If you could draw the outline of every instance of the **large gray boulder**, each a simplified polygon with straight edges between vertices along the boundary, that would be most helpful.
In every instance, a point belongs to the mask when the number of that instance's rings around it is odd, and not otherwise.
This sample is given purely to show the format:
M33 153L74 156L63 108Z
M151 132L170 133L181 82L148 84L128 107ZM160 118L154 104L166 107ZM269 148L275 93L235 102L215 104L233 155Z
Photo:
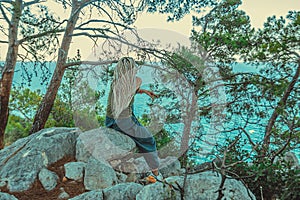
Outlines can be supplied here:
M103 190L104 198L106 200L130 200L135 199L135 198L137 194L143 187L143 186L137 183L123 183L107 188Z
M44 168L66 156L75 156L75 150L76 138L78 137L80 130L76 128L51 128L47 129L44 129L25 138L19 140L0 151L0 181L6 181L8 189L12 192L20 192L29 189L32 184L36 179L40 170Z
M215 172L207 171L199 174L189 175L187 178L185 190L185 198L191 200L196 200L217 199L218 195L217 191L218 191L221 181L221 175ZM224 197L221 199L230 199L241 200L239 199L248 200L255 199L255 196L249 191L247 189L240 181L232 179L226 179L224 185L223 191Z
M102 190L93 190L95 191L86 192L82 194L75 197L68 199L71 200L103 200L103 194Z
M86 190L92 190L103 189L109 187L116 184L118 180L115 172L111 166L106 161L97 159L91 157L88 161L85 168L84 185Z
M160 182L155 182L157 183L147 185L137 194L136 199L137 200L159 200L172 199L177 200L175 191L174 191L167 185Z
M91 156L97 159L101 159L109 161L114 160L120 159L125 156L131 151L135 148L135 144L133 140L129 137L121 133L109 128L103 127L91 130L81 133L77 139L76 144L76 157L77 161L87 162Z
M218 195L217 192L221 183L221 175L216 172L208 171L200 173L187 176L186 184L184 190L184 195L185 199L196 200L217 199ZM226 179L224 184L223 191L224 195L222 199L232 199L241 200L239 199L247 200L251 200L256 199L252 192L245 187L240 181L233 179ZM175 176L174 177L170 177L166 179L167 183L177 188L177 183L181 187L183 186L184 176Z
M186 184L184 188L184 198L190 200L198 200L217 199L218 195L217 191L219 188L221 181L221 176L215 172L208 171L201 173L187 176ZM180 200L181 198L181 193L179 189L183 187L184 177L182 176L173 176L165 179L164 183L156 182L158 183L147 185L141 190L136 197L137 200L165 199ZM246 200L252 200L256 199L252 192L248 190L241 182L233 179L226 179L223 190L224 195L221 199Z
M0 200L19 200L14 196L6 193L0 192Z

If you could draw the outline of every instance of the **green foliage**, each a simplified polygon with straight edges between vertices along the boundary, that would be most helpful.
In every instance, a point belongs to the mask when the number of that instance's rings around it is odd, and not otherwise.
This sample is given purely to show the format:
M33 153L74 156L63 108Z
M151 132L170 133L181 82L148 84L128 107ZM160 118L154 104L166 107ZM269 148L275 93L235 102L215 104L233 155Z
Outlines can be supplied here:
M159 132L154 135L155 140L157 145L157 149L159 150L166 145L172 140L172 136L171 135L166 129L162 128ZM141 118L138 119L141 124L146 127L149 125L151 120L148 115L144 114L143 114Z
M271 157L265 157L261 159L257 157L253 157L249 158L250 151L243 150L243 146L248 142L246 141L240 140L230 149L225 149L234 141L231 139L227 139L227 143L222 147L221 154L223 154L225 150L226 152L225 164L231 167L226 167L227 174L233 177L238 179L242 179L248 187L255 195L259 200L262 194L263 194L264 199L272 199L276 198L283 199L295 199L299 198L300 190L300 179L299 175L300 169L299 167L295 167L295 163L283 159L285 151L281 154L277 155L275 159ZM231 166L231 164L237 162L239 162L235 165Z
M20 138L28 136L30 130L32 125L33 119L37 106L41 102L42 98L40 91L32 91L27 88L24 89L20 88L16 88L11 91L10 106L10 110L11 112L5 134L5 141L6 145L10 144ZM68 104L64 102L58 97L56 99L50 115L45 126L46 127L54 127L52 126L61 127L59 126L68 127L73 127L74 125L73 114Z
M194 41L204 49L216 63L230 63L235 61L237 57L240 57L243 53L247 52L245 47L248 47L250 44L250 39L254 31L251 27L249 15L248 17L245 12L239 9L237 9L241 2L240 0L224 0L214 7L207 15L200 17L193 16L193 24L195 28L192 32L192 40ZM202 30L201 32L196 31L197 26L201 26Z
M8 124L6 128L5 143L5 145L9 145L18 139L21 138L28 136L30 128L31 128L31 122L19 116L14 115L10 115L8 120Z
M33 111L36 110L38 105L42 99L41 94L39 90L34 92L27 88L24 89L20 88L15 88L11 91L10 106L10 110L15 111L21 113L22 117L23 117L28 120L32 119L34 116L34 115Z
M160 1L148 1L147 4L147 11L150 12L155 12L171 14L168 17L168 21L172 21L181 19L182 17L191 12L191 10L196 12L198 13L202 11L206 8L209 8L214 6L218 3L214 0L199 0L193 1L195 0L177 1L167 0L164 0Z
M74 127L74 125L73 114L71 109L67 103L63 102L60 98L56 98L54 105L52 108L51 113L46 123L45 127Z
M299 104L300 100L299 79L299 60L300 36L299 11L290 11L286 17L269 17L265 23L263 28L256 30L251 27L249 18L244 11L236 9L241 1L223 0L205 16L200 18L194 17L195 28L192 32L192 40L205 49L217 64L222 75L227 97L226 114L226 122L224 122L224 130L220 130L220 134L238 135L237 138L232 139L216 152L218 157L226 156L224 169L226 174L235 178L242 179L255 195L257 199L261 199L261 192L265 199L277 198L282 199L299 199L299 168L294 168L288 163L284 161L279 162L274 158L281 157L286 153L299 148ZM260 73L235 73L229 68L223 68L227 64L231 65L235 62L237 57L260 68ZM210 110L202 110L201 116L210 117ZM254 138L247 130L254 128L258 135ZM206 99L203 92L199 98ZM201 26L201 31L196 31L197 26ZM219 148L221 144L216 146Z
M297 63L299 59L298 53L300 49L299 45L300 33L300 26L299 21L300 11L290 11L286 17L287 18L281 17L277 18L274 16L268 18L264 24L264 28L258 30L252 39L253 41L253 49L250 54L246 59L250 61L268 62L275 66L280 66L280 72L286 72L288 66L284 66L283 64L293 63Z
M88 86L87 82L83 82L78 84L76 78L79 72L77 67L73 67L67 71L63 83L57 96L48 119L45 125L45 128L50 127L72 127L76 126L84 130L89 130L100 126L104 126L105 117L104 114L104 108L97 99L104 94L101 92L96 92ZM6 131L6 137L5 141L7 145L20 138L28 136L30 130L32 125L34 115L42 99L41 91L32 91L27 88L20 88L14 88L11 93L10 109L11 111ZM95 110L91 109L90 103L96 102L96 106ZM73 88L76 87L76 90Z
M172 139L172 137L171 137L169 132L165 129L162 129L162 130L155 134L154 137L156 141L157 145L157 149L159 150L166 145L169 144Z

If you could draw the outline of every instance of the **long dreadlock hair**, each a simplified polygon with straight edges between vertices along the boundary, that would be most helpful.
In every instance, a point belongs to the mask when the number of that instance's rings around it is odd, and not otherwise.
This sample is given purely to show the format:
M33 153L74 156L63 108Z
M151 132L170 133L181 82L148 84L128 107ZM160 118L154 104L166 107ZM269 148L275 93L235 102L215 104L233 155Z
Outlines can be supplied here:
M122 111L128 107L135 94L137 88L136 87L136 64L132 58L128 57L122 57L118 62L114 70L114 73L112 85L113 90L112 107L112 113L115 119L118 118Z

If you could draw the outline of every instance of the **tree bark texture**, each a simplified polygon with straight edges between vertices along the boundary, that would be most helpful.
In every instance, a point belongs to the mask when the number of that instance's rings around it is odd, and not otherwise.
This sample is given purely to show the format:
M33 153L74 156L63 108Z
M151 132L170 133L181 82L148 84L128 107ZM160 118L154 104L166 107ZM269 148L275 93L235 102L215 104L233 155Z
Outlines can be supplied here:
M3 71L2 72L2 76L0 82L0 92L1 90L0 99L0 149L4 149L4 138L5 130L7 125L9 113L9 101L10 93L12 85L12 80L14 75L14 71L17 60L18 50L18 43L17 39L18 35L18 30L20 19L22 12L22 2L23 1L19 0L15 2L11 20L9 26L9 34L8 36L9 40L9 44Z

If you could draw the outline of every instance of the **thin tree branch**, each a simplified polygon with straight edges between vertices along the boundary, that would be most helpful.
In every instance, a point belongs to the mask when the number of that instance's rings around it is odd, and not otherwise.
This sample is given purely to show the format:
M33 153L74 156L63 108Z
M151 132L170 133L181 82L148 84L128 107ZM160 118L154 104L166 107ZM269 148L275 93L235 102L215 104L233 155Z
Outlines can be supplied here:
M247 179L252 178L256 176L256 174L251 175L247 176L242 176L242 177L235 173L228 170L226 170L227 173L232 174L236 177L229 176L225 176L227 177L225 178L232 179L240 180L244 186L247 190L247 193L251 200L253 200L252 195L250 195L250 191L247 185L243 179Z
M113 22L114 21L110 14L104 9L101 7L97 5L93 5L96 7L101 10L107 15L111 22ZM117 24L113 24L116 30L117 34L119 34L119 31L116 25Z
M0 40L0 43L3 43L8 44L9 42L8 41L4 41Z
M12 25L5 12L1 4L0 5L0 10L5 20L8 24L10 27Z
M72 13L69 19L71 21L73 21L73 17L75 17L79 11L80 13L84 7L97 0L86 0L84 1L72 1L72 5L70 5L72 8ZM75 9L73 8L78 7ZM78 4L80 5L75 5Z
M95 20L90 20L84 23L83 23L74 29L78 29L82 27L91 23L107 23L118 26L128 29L133 29L123 24L111 21L105 20L97 20L93 19Z
M153 55L154 53L152 52L158 52L158 50L152 49L141 47L137 45L131 43L123 39L120 38L122 37L114 37L106 35L100 34L92 34L85 32L81 32L83 33L76 33L69 36L86 36L90 38L101 38L115 40L113 41L118 41L122 43L136 48L147 52L149 53L150 51Z
M32 0L34 1L26 2L24 3L23 6L24 7L30 6L38 3L47 2L46 0Z
M16 110L22 114L22 115L29 121L33 120L25 114L27 113L24 113L22 109L15 107L14 110Z
M241 129L246 136L247 136L248 140L253 147L257 146L257 144L255 144L252 140L250 136L247 132L243 127L239 128Z
M114 63L116 63L119 61L117 60L109 60L105 61L81 61L68 63L64 65L65 68L72 67L70 66L83 65L91 65L95 66L102 65L106 65Z
M93 31L97 32L95 31L101 32L108 31L113 32L109 30L111 28L99 28L87 27L85 28L81 27L77 27L79 28L75 28L74 30L89 31Z
M5 3L8 3L12 4L12 0L0 0L0 4L1 2Z
M21 44L29 40L41 37L46 36L49 34L54 33L64 32L66 30L64 29L56 29L51 30L40 33L34 35L28 36L19 40L18 43Z

